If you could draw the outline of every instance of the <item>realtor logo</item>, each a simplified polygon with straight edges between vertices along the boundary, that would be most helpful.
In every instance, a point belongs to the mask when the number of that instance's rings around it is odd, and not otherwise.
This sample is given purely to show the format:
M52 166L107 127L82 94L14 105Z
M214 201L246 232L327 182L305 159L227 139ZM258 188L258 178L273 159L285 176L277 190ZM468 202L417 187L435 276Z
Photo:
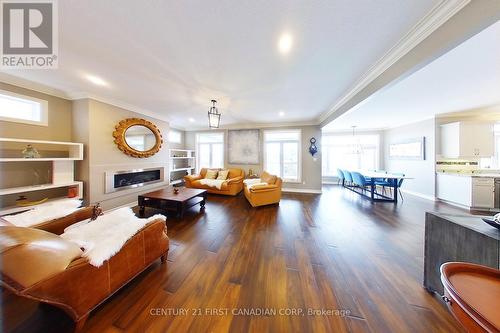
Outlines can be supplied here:
M1 59L1 69L44 69L57 68L58 37L57 32L57 11L56 0L2 0L0 8L2 21L1 28L1 44L2 48Z

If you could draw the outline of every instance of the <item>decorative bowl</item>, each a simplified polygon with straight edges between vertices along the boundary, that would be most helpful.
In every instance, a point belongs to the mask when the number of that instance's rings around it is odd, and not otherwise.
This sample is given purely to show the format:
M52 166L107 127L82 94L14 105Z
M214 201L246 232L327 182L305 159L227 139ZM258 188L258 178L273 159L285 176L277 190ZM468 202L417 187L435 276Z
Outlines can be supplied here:
M496 227L494 228L500 229L500 223L495 221L495 219L491 218L482 218L483 221L491 226Z

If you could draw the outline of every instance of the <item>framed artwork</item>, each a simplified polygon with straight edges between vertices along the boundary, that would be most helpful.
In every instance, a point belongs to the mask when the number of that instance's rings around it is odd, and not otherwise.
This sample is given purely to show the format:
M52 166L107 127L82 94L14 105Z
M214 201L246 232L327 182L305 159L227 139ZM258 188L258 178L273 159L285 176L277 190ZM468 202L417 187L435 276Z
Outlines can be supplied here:
M256 128L251 130L228 130L228 164L260 164L260 131Z
M419 138L411 139L396 143L389 144L389 159L402 159L421 160L425 160L425 137L421 137Z

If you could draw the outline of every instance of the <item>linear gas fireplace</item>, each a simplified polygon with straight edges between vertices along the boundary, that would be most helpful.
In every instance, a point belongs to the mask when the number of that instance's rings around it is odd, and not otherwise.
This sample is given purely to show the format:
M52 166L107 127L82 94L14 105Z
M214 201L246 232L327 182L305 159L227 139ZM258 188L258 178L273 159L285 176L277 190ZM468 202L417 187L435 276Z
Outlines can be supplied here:
M164 181L164 167L158 167L160 168L137 169L124 171L106 172L106 193L109 193L121 190L133 188L151 184Z

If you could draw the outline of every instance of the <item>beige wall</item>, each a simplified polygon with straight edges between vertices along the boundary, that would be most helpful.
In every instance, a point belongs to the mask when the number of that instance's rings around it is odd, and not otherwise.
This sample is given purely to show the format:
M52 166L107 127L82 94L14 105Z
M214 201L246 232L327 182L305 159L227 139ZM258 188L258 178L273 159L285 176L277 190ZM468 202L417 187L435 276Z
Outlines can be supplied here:
M44 126L18 123L5 121L0 121L0 137L31 139L36 140L63 141L72 141L72 106L71 101L8 84L0 82L0 89L11 92L48 101L48 125ZM46 183L50 181L51 166L51 162L32 162L28 163L18 162L10 162L8 163L0 163L0 188L5 188ZM56 189L56 190L37 191L33 192L28 195L28 200L38 200L47 197L57 197L65 194L67 190ZM19 194L0 197L0 207L10 206L14 204Z
M140 114L91 99L75 101L75 119L79 119L77 124L75 120L75 131L83 141L87 140L87 154L86 158L79 167L79 176L87 181L87 198L90 203L101 203L104 209L108 209L133 202L137 200L137 195L168 184L168 149L167 134L169 130L169 123L145 116ZM112 134L115 126L121 120L134 117L148 120L156 124L162 133L164 141L160 152L151 157L142 159L128 156L119 150L113 140ZM165 182L142 187L138 189L129 189L105 194L105 171L118 171L165 166ZM88 163L88 167L84 164Z
M435 118L387 130L384 133L384 141L385 169L389 172L400 172L413 179L404 180L402 189L429 197L435 198L435 144L436 140L435 125ZM389 145L395 143L401 142L408 139L413 139L423 137L425 137L425 160L415 160L393 159L389 159Z
M72 118L72 105L71 101L41 93L31 90L15 86L0 82L0 89L48 101L48 126L43 126L3 121L0 121L0 129L1 137L18 138L22 138L38 140L65 141L71 141L72 137L72 130L71 126Z
M263 130L284 129L301 129L302 135L302 148L301 152L302 164L302 183L285 183L283 188L291 189L321 191L321 130L319 126L296 126L292 127L266 128L260 130L262 144ZM260 163L255 165L237 165L227 163L228 159L227 154L227 145L225 145L225 167L228 168L234 167L243 169L247 174L249 169L250 169L259 174L263 171L263 148L260 149ZM196 150L196 134L202 131L186 131L185 136L186 148ZM317 140L316 145L319 149L318 154L315 155L315 159L310 155L308 150L310 145L309 141L311 137L315 137ZM222 130L225 134L225 142L227 142L227 130Z
M72 140L75 142L83 143L84 147L84 151L83 153L84 157L82 161L76 162L75 169L75 179L85 182L83 191L84 195L85 203L88 204L90 200L89 191L89 176L90 158L89 153L90 149L89 124L89 99L83 99L81 100L76 100L72 102L73 115L72 116L72 133L73 131Z

